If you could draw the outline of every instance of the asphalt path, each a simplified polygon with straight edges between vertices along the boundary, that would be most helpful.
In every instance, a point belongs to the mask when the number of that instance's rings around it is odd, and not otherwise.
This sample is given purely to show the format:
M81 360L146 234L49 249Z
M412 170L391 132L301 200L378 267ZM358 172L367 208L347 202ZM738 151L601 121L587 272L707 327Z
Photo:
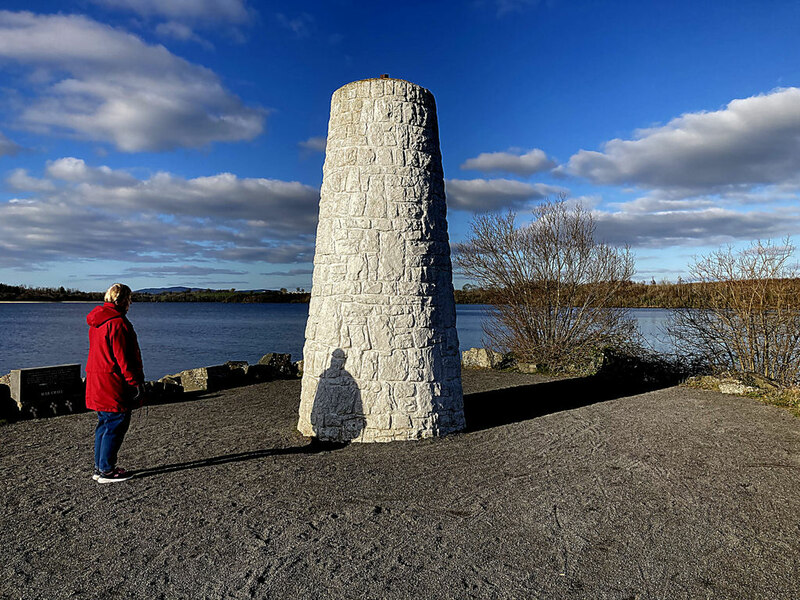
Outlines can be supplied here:
M0 426L0 598L435 598L800 599L800 421L785 411L747 399L679 386L641 392L594 380L549 381L533 375L468 371L464 375L468 431L438 439L386 444L312 445L295 431L300 381L276 381L225 391L188 402L152 406L136 413L120 456L120 466L137 470L138 476L124 483L100 485L91 480L94 415L90 413Z

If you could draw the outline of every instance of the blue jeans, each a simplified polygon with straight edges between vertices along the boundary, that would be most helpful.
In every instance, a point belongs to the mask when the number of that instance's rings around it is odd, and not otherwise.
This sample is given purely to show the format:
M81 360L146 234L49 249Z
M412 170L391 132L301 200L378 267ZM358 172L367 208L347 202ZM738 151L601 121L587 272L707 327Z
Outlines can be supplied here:
M117 455L129 426L132 412L111 412L97 411L98 419L95 434L95 445L94 452L95 468L105 473L109 473L116 467Z

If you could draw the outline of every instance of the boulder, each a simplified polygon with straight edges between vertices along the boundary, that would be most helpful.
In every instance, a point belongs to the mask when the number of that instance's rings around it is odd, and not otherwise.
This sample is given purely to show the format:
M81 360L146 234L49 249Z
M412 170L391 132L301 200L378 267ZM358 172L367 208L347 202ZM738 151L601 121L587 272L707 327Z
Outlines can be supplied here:
M162 387L162 392L165 397L173 397L181 395L184 391L183 387L179 384L175 384L168 382L161 383Z
M521 362L516 362L516 368L519 372L529 374L534 374L539 372L539 365L535 363Z
M501 353L484 348L472 348L462 353L462 366L466 368L478 368L487 369L498 368L504 363L504 357Z
M249 365L248 361L228 361L224 364L231 370L242 370L242 371L246 370Z
M157 383L176 385L181 386L181 373L177 373L179 374L167 375L158 380Z
M276 378L276 370L272 367L268 365L256 364L254 365L248 365L244 370L246 379L248 383L255 383L272 380Z
M229 369L226 387L234 387L250 383L248 375L250 366L247 361L228 361L223 365Z
M781 389L780 383L755 373L726 373L719 376L709 375L695 376L688 379L687 383L695 387L712 390L717 390L724 394L742 395L751 393L768 394Z
M147 396L145 402L148 403L171 400L181 395L184 390L180 383L180 378L175 376L168 376L159 380L145 383L145 388Z
M230 379L231 369L225 365L216 365L214 366L204 367L183 371L180 375L181 384L185 392L210 391L215 391L223 389L227 386Z
M754 387L764 392L774 391L780 389L780 384L776 381L757 373L750 372L744 374L742 377L742 381L745 385Z
M757 388L743 384L743 382L736 379L725 379L719 381L718 387L720 392L726 394L742 395L748 393L758 391Z
M267 353L259 360L258 364L270 367L274 373L274 378L291 378L296 377L297 371L291 361L291 354L285 353Z

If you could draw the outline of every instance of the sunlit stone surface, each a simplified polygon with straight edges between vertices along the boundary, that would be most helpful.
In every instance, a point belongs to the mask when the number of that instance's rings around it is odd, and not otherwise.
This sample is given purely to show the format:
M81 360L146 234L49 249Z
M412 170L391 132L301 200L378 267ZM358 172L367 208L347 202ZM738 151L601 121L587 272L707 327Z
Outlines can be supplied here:
M432 93L414 84L397 79L372 79L349 83L333 94L320 206L312 290L306 334L299 432L328 441L381 441L408 440L445 434L464 428L463 404L443 176L435 104Z

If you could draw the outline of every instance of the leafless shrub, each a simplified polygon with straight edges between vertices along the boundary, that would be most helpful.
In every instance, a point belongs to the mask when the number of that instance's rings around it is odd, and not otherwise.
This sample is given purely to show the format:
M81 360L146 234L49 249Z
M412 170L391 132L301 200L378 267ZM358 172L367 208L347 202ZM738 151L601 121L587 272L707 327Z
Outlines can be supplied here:
M591 213L579 206L569 207L562 198L539 205L533 211L533 222L517 226L515 213L478 215L473 221L471 233L465 242L457 246L456 263L462 272L488 290L493 311L483 329L494 349L512 353L519 359L546 365L557 370L581 365L595 358L606 347L625 347L638 333L626 310L612 307L615 293L634 273L634 261L629 249L613 247L594 241L595 227Z
M797 277L797 269L789 263L795 248L787 239L781 244L758 241L741 251L735 251L730 247L718 250L695 261L690 270L692 279L703 285L693 286L688 307L676 309L667 328L674 340L677 351L706 361L718 370L730 370L741 373L756 373L786 384L797 383L800 370L800 313L793 279Z

